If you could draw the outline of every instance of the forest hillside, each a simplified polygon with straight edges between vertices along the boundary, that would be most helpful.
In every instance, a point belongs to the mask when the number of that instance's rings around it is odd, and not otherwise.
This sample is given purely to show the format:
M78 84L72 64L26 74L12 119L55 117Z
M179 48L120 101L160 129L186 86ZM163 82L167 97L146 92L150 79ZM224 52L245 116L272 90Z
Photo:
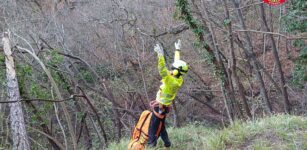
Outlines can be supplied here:
M143 111L151 109L150 104L156 108L160 114L170 110L166 120L166 126L169 131L170 140L177 141L189 139L179 137L186 133L189 127L196 127L194 132L214 134L220 135L220 139L211 144L213 149L257 145L257 138L273 140L281 144L284 138L276 132L272 138L263 132L246 137L246 128L253 128L253 124L243 123L258 119L261 127L261 118L283 114L290 120L307 116L307 0L288 0L284 3L273 5L267 4L268 0L0 0L0 149L16 149L20 150L39 149L68 150L87 149L107 149L111 143L117 143L131 135L132 130ZM242 127L242 132L232 144L228 138L233 138L230 131ZM195 142L195 145L205 146L207 137ZM282 125L282 116L272 117ZM210 131L212 126L222 128L222 131ZM304 147L301 143L298 135L297 146ZM172 82L165 81L166 75ZM295 130L292 134L300 134Z

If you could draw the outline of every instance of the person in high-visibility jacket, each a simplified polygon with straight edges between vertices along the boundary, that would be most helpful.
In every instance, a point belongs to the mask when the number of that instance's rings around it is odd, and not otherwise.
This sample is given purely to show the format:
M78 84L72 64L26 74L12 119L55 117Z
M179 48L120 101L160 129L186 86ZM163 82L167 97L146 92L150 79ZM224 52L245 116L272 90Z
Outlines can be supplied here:
M163 48L158 44L154 47L154 51L158 54L158 67L159 73L162 78L161 83L162 83L156 96L156 100L150 102L150 105L153 110L154 115L152 115L148 133L149 135L148 144L152 147L156 146L157 140L160 135L164 143L164 147L170 147L171 143L168 137L168 135L164 125L165 121L166 115L169 111L170 106L176 96L177 92L183 83L183 77L188 71L188 67L187 63L181 60L180 59L181 42L179 39L178 42L175 42L175 52L174 61L172 65L171 71L168 70L165 64Z

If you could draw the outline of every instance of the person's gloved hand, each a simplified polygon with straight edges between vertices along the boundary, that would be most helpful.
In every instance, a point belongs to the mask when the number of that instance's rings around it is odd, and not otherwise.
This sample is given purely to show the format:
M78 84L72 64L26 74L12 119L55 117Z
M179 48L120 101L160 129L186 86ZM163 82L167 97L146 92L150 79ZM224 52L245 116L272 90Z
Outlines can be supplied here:
M159 106L159 102L156 100L154 100L149 103L151 109L154 110L154 108Z
M181 40L179 38L178 42L175 42L175 48L176 50L180 50L181 48Z
M157 56L163 56L164 55L163 48L158 44L157 43L154 47L154 51L159 55Z

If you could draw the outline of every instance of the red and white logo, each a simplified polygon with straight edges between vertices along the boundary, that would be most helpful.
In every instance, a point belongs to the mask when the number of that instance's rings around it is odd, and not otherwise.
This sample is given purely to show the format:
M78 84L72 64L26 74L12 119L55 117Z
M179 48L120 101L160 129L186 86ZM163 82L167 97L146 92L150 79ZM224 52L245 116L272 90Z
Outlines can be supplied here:
M284 1L286 0L263 0L263 2L268 4L271 5L278 5L286 2Z

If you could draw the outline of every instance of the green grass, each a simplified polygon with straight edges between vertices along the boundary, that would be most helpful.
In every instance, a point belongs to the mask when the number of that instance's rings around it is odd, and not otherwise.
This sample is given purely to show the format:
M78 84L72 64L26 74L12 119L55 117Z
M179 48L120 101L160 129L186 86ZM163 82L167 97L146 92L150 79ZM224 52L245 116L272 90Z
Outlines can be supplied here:
M232 150L240 149L263 150L300 150L307 149L307 118L297 116L283 115L278 115L274 116L252 121L241 123L243 122L237 122L233 125L227 128L221 130L195 125L191 125L181 128L168 128L168 132L172 143L172 150L213 150L234 149ZM127 139L123 139L120 143L110 145L109 150L125 150L129 141ZM163 143L160 139L156 149L163 149Z

